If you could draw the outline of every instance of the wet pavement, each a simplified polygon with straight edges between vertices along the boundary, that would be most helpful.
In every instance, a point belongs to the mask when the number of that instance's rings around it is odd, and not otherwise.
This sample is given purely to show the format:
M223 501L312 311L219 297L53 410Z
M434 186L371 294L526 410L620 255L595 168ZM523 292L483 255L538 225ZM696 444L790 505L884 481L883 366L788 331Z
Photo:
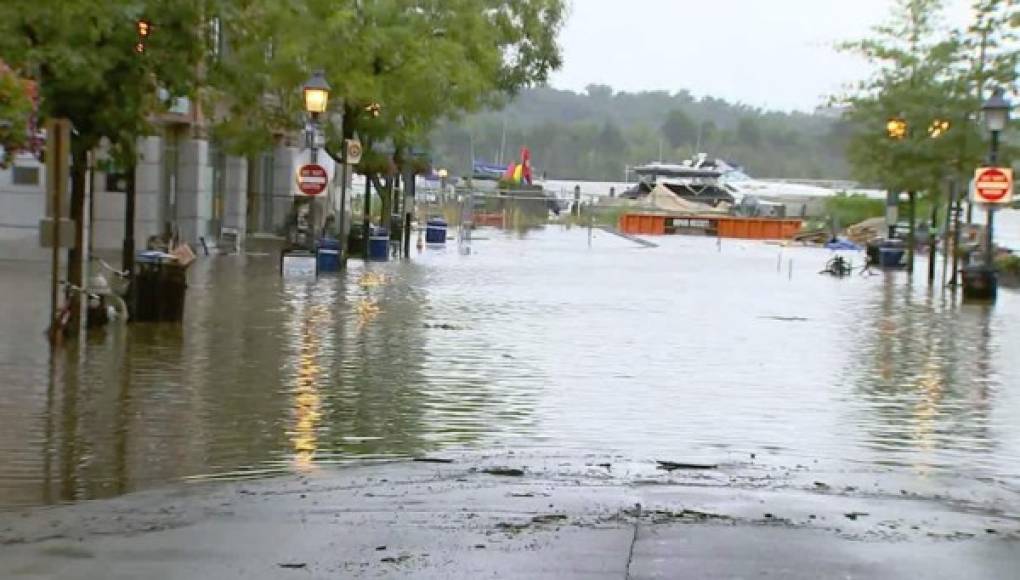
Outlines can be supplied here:
M824 250L692 237L662 237L649 249L597 230L589 249L587 230L551 227L522 234L481 230L465 256L452 241L445 249L428 249L409 263L359 264L343 276L282 280L274 253L255 247L247 256L210 256L192 266L185 324L113 327L50 358L44 340L47 268L44 264L0 262L3 330L0 354L5 399L0 418L0 505L23 506L108 497L183 480L232 479L318 470L332 465L415 456L446 450L515 450L621 454L636 462L663 459L740 463L754 454L757 462L787 469L807 466L828 478L949 499L1015 514L1020 483L1020 349L1020 294L1005 290L994 307L960 305L943 291L928 292L920 267L911 286L902 271L842 280L816 275L830 254Z
M0 529L0 572L6 578L41 578L66 580L233 578L599 578L614 579L671 578L898 579L1014 578L1020 559L1020 527L999 517L959 511L933 500L901 497L880 499L859 493L792 485L776 489L774 469L749 462L696 472L661 472L611 455L519 454L443 454L451 463L396 462L246 482L208 483L137 493L106 501L16 512Z
M192 268L184 325L113 326L50 357L42 332L46 322L46 264L0 262L0 367L4 400L0 413L0 575L53 578L330 577L676 577L899 578L1007 578L1016 569L1020 523L1020 293L1004 290L995 306L961 305L943 290L928 291L921 262L912 284L902 271L838 280L817 274L831 254L824 250L692 237L656 237L654 249L596 230L589 249L587 230L551 227L520 234L481 229L467 254L455 244L415 254L411 263L352 264L346 275L281 279L272 247L252 246L247 255L202 257ZM715 466L709 469L657 470L657 460ZM411 457L452 459L455 463L412 463Z

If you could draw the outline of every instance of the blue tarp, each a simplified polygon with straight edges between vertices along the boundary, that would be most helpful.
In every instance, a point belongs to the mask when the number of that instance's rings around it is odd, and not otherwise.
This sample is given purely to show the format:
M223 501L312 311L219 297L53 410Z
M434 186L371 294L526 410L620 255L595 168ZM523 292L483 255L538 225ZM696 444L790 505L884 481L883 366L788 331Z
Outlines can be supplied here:
M837 239L827 243L825 246L827 249L834 250L859 251L862 250L862 247L846 239Z

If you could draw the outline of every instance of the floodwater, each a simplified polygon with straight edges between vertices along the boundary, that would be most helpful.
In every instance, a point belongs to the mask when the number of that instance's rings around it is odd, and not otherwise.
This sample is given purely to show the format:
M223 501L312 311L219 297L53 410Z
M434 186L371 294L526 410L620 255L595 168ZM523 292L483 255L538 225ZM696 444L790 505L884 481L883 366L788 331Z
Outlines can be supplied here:
M518 449L610 453L634 460L707 458L725 463L748 460L811 465L848 477L879 473L916 487L1016 501L1020 482L1020 293L1004 290L995 306L961 305L943 290L928 291L923 258L911 284L903 271L839 280L817 274L830 255L825 250L693 237L660 237L653 249L596 230L589 248L588 230L551 227L522 234L480 229L467 255L455 244L414 254L413 261L351 266L342 276L281 279L274 254L202 257L192 268L184 324L112 327L50 357L42 335L46 317L46 264L0 263L0 394L0 505L29 505L99 498L189 479L253 477L360 461L466 450Z

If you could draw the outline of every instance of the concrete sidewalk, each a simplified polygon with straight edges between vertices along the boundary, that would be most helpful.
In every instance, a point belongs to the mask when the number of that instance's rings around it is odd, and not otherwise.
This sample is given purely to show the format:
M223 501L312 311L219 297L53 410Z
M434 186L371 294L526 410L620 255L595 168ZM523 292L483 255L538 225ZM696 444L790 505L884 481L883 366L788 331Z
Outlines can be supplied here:
M239 483L195 483L79 505L0 512L0 578L118 579L495 578L635 578L783 578L787 579L908 578L1015 578L1020 566L1020 522L1013 516L956 507L926 498L866 496L820 489L756 485L756 474L728 467L708 472L660 472L647 465L614 464L610 458L506 457L460 457L452 464L405 462L321 470L306 475ZM494 466L523 470L523 475L485 473Z

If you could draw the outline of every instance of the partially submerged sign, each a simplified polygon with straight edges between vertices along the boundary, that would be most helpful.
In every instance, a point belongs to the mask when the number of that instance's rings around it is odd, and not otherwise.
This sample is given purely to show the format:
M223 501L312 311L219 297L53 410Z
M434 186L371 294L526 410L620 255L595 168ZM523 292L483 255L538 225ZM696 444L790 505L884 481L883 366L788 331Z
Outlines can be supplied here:
M992 167L986 167L976 169L973 193L973 201L977 203L996 205L1011 204L1013 197L1013 172L1012 168Z

